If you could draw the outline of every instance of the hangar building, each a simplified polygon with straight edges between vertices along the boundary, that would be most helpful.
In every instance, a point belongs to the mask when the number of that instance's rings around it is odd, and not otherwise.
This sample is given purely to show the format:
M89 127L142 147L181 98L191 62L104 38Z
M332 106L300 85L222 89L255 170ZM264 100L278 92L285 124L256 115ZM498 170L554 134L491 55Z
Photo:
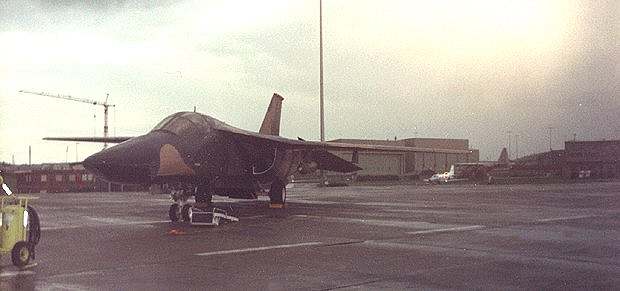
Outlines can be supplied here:
M615 178L620 177L620 140L603 140L599 141L566 141L565 146L563 176L569 178L578 176L580 171L586 170L591 172L592 177L601 178Z
M373 151L360 151L358 154L359 166L364 169L356 173L358 177L363 176L393 176L402 177L409 176L414 177L423 176L434 173L448 171L453 164L460 163L479 162L479 151L476 149L470 149L468 139L460 139L420 138L409 138L398 140L375 140L353 139L337 139L330 142L392 146L400 147L401 149L393 151L385 151L381 150ZM331 152L347 160L352 160L352 151L340 150Z
M620 140L601 140L597 141L565 141L565 149L561 150L556 150L530 155L519 159L515 161L519 168L526 170L530 176L540 176L545 175L556 176L570 179L582 176L584 172L588 172L587 176L593 178L616 178L620 177Z

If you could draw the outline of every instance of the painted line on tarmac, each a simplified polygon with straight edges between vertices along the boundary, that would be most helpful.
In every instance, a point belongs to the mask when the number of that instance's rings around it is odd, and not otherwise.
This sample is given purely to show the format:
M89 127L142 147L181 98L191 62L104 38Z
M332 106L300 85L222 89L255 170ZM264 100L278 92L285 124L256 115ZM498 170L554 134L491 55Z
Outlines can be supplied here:
M561 221L576 220L590 218L601 217L601 215L579 215L581 216L576 216L558 217L554 218L540 219L536 220L536 222L556 222Z
M79 272L69 273L53 275L48 277L45 278L47 279L55 279L66 278L84 276L99 276L103 274L103 272L99 271L83 271Z
M118 223L96 224L91 224L77 225L57 226L45 227L41 227L41 230L47 231L50 230L75 229L78 228L99 227L112 226L119 226L140 225L157 224L170 223L170 220L159 220L155 221L146 221L126 222Z
M243 217L238 217L241 219L253 219L266 218L270 217L267 215L257 215L253 216Z
M200 253L194 255L201 256L209 256L220 255L233 254L244 253L264 251L276 249L294 248L299 247L313 246L322 244L322 242L304 242L306 243L291 244L277 245L260 247L250 248L238 249L219 251Z
M412 232L408 232L406 233L414 235L423 234L441 233L450 232L455 232L464 231L477 230L486 228L486 226L482 225L470 225L472 226L455 227L451 228L435 229L416 231Z
M20 276L27 275L31 275L35 274L35 272L30 270L24 270L22 271L5 271L0 273L0 278L4 278Z

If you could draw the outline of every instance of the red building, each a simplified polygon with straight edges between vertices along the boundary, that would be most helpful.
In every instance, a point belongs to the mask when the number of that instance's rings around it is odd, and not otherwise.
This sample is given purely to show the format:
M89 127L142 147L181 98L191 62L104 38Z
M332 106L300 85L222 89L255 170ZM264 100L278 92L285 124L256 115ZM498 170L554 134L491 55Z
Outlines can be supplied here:
M90 192L97 191L101 192L116 191L143 191L148 188L140 185L127 185L113 184L95 177L90 173L79 163L55 163L51 164L23 165L0 164L0 171L6 182L14 193L49 193L72 192Z

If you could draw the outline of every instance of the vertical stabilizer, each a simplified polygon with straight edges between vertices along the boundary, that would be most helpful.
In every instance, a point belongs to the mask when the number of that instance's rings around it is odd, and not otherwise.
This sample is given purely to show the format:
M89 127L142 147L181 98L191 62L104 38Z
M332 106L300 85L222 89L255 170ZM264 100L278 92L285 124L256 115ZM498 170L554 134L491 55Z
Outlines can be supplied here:
M281 114L282 102L284 98L276 93L274 93L259 131L260 134L274 135L278 136L280 128L280 120Z
M505 148L503 148L500 154L498 161L499 164L508 164L509 162L507 149Z

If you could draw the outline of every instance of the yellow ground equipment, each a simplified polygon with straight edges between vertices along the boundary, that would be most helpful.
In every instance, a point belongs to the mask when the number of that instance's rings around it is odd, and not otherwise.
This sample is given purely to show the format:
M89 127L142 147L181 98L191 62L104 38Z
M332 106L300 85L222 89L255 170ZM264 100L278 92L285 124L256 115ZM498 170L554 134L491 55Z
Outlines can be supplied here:
M38 213L27 203L33 198L9 196L4 196L0 198L0 255L11 254L12 261L15 266L22 267L26 266L35 256L35 247L40 238L40 227Z

